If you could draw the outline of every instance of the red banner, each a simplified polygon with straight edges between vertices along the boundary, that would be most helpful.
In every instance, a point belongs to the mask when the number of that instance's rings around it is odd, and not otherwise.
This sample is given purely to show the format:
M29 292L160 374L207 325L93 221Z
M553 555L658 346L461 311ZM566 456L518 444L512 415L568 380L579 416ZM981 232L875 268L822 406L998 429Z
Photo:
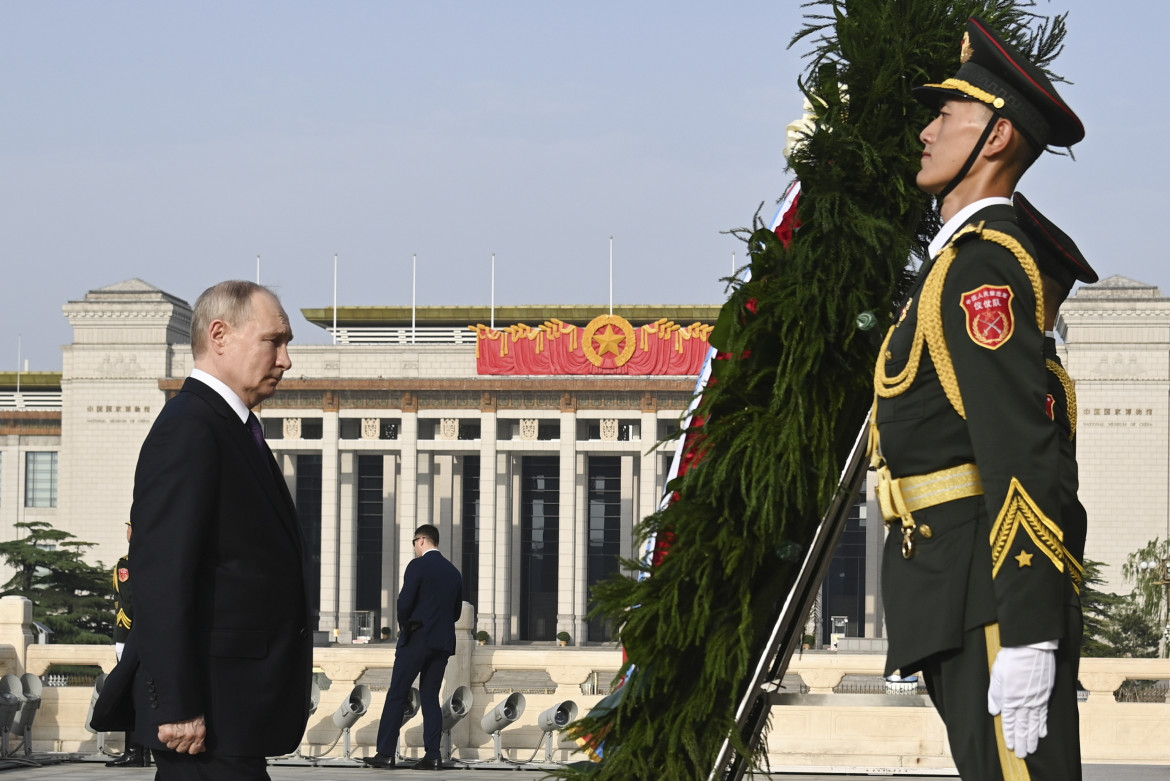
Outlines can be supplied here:
M623 318L615 315L600 315L583 328L554 319L536 327L520 324L497 330L481 324L471 327L477 334L477 370L479 375L698 375L708 352L708 337L713 327L700 323L680 326L664 318L653 323L636 328Z

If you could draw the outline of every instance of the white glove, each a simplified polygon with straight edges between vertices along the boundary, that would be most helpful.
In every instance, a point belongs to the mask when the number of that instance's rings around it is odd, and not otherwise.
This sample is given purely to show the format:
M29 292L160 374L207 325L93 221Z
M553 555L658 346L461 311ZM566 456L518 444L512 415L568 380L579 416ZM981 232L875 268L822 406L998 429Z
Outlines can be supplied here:
M1037 750L1039 740L1047 735L1047 708L1055 677L1055 642L1050 641L1030 646L1005 647L1000 650L993 665L988 693L988 711L993 716L1001 714L1006 747L1022 759Z

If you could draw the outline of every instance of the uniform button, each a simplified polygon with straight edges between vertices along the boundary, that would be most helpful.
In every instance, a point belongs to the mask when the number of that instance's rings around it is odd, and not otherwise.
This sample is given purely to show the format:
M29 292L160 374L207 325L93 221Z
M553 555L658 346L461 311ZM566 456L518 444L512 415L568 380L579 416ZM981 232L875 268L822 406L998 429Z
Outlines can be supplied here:
M925 524L921 524L918 528L923 538L928 539L932 538L933 534L933 530L929 525Z

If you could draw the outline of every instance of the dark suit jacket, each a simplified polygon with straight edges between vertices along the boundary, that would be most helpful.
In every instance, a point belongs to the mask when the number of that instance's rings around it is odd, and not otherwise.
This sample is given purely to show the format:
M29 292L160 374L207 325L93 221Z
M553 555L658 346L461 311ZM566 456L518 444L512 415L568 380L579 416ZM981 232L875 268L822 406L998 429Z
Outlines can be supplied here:
M233 756L269 756L291 752L298 746L308 718L312 653L302 540L292 499L270 453L261 451L245 424L214 390L194 379L187 379L180 393L165 405L142 446L135 477L131 555L135 563L135 623L122 661L106 682L98 712L117 712L116 700L131 689L137 736L147 745L158 749L157 725L206 716L208 751Z
M405 570L402 587L397 602L398 621L401 629L397 646L405 646L413 632L423 632L429 648L443 651L452 656L456 649L455 624L460 615L462 606L462 580L458 569L437 550L432 550L412 560Z

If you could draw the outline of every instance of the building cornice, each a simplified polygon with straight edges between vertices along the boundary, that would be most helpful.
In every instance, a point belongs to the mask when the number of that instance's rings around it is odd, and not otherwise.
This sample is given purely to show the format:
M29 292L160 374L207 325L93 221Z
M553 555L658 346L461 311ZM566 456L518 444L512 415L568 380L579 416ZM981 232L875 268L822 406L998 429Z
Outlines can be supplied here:
M433 306L413 308L409 306L338 306L336 321L338 328L405 328L464 327L493 322L499 327L523 323L538 324L554 319L566 322L584 324L601 315L610 313L609 305L517 305L492 308L488 306ZM715 323L722 305L614 305L612 313L625 319L635 326L653 323L664 318L680 323L706 322ZM311 323L327 329L334 324L334 307L301 309L302 315Z

